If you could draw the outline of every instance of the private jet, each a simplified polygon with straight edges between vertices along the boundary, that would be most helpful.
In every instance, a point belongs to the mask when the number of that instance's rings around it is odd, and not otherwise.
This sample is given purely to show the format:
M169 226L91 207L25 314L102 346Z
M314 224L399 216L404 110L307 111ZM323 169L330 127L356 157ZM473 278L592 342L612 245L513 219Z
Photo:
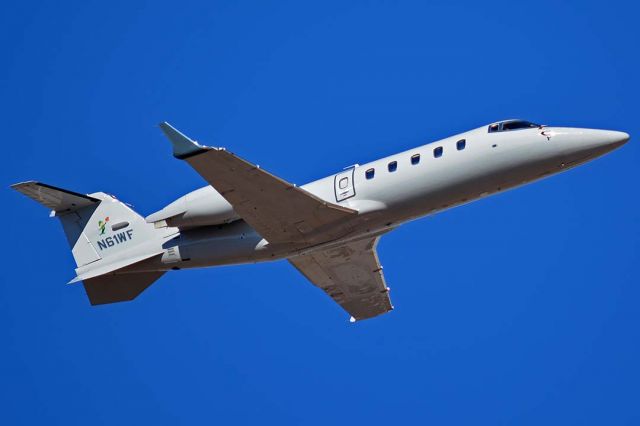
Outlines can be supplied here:
M313 284L321 289L350 315L352 321L376 317L393 309L376 248L380 237L406 222L433 214L565 171L601 156L625 144L630 139L628 134L617 131L545 126L522 120L505 120L484 126L362 165L355 165L305 185L296 186L231 153L224 148L201 145L165 122L159 126L171 143L174 157L187 163L201 175L207 185L185 195L145 218L133 211L127 204L104 192L82 194L34 181L15 184L13 188L48 208L61 222L77 266L76 276L70 283L82 282L91 305L97 305L132 300L168 271L286 259Z

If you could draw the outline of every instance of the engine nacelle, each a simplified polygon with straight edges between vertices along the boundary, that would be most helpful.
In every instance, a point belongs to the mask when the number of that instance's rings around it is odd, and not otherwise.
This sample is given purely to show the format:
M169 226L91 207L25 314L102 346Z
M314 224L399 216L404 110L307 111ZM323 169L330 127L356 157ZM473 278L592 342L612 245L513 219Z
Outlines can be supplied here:
M155 226L165 226L185 228L212 225L218 225L232 222L240 218L235 212L230 204L211 186L206 186L190 193L178 199L157 212L146 217L145 221L158 224Z

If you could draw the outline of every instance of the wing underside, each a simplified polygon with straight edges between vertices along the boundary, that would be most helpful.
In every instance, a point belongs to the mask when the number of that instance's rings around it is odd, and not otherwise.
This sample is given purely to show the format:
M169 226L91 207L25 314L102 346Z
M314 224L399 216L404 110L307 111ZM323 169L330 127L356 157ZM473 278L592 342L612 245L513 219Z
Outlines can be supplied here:
M298 243L308 245L337 238L348 232L350 221L358 212L326 201L269 173L223 149L203 146L190 139L166 123L162 123L161 128L173 144L174 156L187 162L232 205L236 213L270 243Z
M371 318L385 313L393 309L389 296L389 292L376 251L379 236L371 239L355 241L338 247L314 252L289 259L290 263L294 266L316 286L320 288L336 302L356 320Z
M328 202L271 174L223 149L203 146L190 139L165 122L160 127L172 143L174 156L187 162L234 207L235 212L271 244L290 244L301 247L308 247L343 237L350 232L357 211ZM326 293L356 320L371 318L393 309L377 255L376 248L379 237L355 241L323 250L315 250L288 260L314 284Z

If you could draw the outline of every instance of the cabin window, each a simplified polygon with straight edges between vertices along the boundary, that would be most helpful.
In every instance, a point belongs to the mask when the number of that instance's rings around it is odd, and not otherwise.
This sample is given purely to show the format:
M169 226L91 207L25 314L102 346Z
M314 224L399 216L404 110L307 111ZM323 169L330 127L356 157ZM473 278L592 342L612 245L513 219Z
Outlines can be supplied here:
M366 179L369 180L374 178L375 174L375 169L373 168L369 168L371 169L366 170L365 175Z
M420 154L416 154L411 157L411 164L413 165L417 165L420 161Z
M345 177L341 179L340 178L339 184L339 188L341 189L345 189L347 187L348 183L348 179L349 178Z
M395 172L397 169L397 161L393 161L388 164L388 168L389 172Z
M466 140L464 139L460 139L462 140L457 141L456 147L457 145L457 150L460 151L464 149L465 149L466 145Z
M437 158L441 157L443 154L443 147L438 147L434 149L433 152L434 157Z
M120 222L112 225L112 231L117 231L121 229L125 228L129 226L129 222L123 221L125 222Z

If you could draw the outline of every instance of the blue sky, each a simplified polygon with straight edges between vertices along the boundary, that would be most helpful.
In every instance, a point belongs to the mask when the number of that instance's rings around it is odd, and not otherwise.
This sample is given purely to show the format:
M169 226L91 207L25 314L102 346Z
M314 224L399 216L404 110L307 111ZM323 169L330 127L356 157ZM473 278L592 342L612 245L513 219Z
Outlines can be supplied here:
M315 424L636 424L640 423L639 203L638 199L639 71L637 5L631 1L441 2L85 2L13 2L0 17L0 102L4 156L1 170L5 257L0 294L0 423L7 424ZM402 227L382 239L379 249L396 310L387 316L351 325L343 312L285 262L169 273L133 303L90 308L81 286L64 286L73 276L74 263L59 225L38 205L7 188L11 183L33 179L82 192L112 192L145 216L205 182L185 164L175 161L156 124L165 119L204 143L223 146L298 185L342 169L511 116L549 124L622 130L632 134L631 142L614 153L564 174Z

